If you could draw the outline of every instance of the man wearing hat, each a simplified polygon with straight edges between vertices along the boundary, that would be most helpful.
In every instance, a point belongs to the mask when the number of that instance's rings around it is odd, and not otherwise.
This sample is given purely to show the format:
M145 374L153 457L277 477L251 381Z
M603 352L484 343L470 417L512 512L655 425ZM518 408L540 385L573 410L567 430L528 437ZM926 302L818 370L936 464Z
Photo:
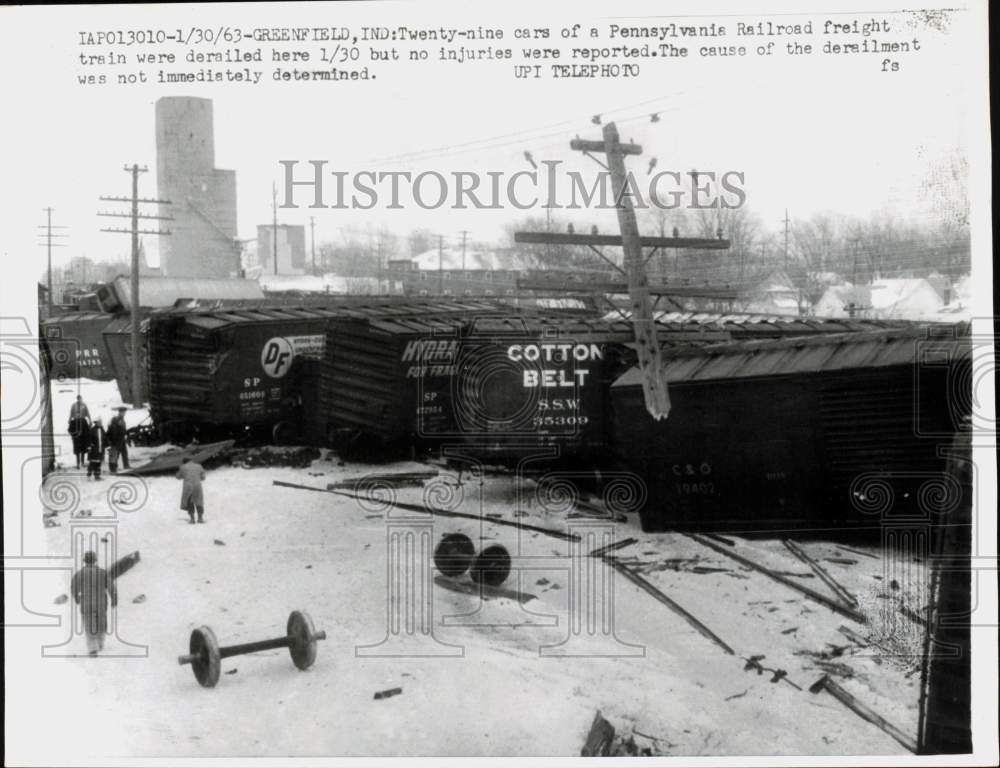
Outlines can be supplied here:
M89 411L83 400L82 396L78 395L75 402L71 407L68 425L68 432L72 439L77 469L83 468L89 434L89 430L91 425Z
M87 477L93 476L95 480L100 480L101 471L107 440L105 431L103 427L102 419L99 415L94 421L88 433L87 458L88 460Z
M84 566L72 577L71 589L74 600L80 607L89 655L94 657L103 649L105 636L107 631L108 596L112 607L117 606L117 592L113 581L105 570L96 565L97 559L95 551L86 551L83 557Z
M124 470L130 469L127 447L127 428L124 415L127 408L120 406L115 409L116 414L111 420L106 431L106 435L109 447L108 460L110 473L117 473L119 456Z

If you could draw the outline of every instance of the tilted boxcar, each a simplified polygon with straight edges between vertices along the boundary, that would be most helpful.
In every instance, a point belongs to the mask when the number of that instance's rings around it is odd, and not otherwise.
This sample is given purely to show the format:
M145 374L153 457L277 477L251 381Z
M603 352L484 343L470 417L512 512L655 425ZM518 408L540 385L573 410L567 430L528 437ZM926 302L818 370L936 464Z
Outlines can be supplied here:
M69 312L41 321L41 335L48 340L52 367L50 374L53 379L70 378L86 378L104 381L110 380L114 377L102 331L114 320L113 315L93 312Z
M323 308L270 307L224 308L157 313L150 315L147 340L151 416L166 437L179 438L195 433L202 436L249 429L263 436L274 435L276 429L296 429L301 417L301 379L309 360L322 357L326 323L335 315L335 310Z
M131 335L132 323L129 315L122 315L113 320L104 328L102 333L112 374L116 382L122 402L131 403L133 398L132 385L132 348ZM140 348L139 353L140 395L142 402L147 402L149 395L147 364L147 335L149 322L144 311L140 320Z
M967 326L913 327L834 335L733 343L673 353L664 364L672 406L668 418L656 423L646 412L638 369L630 370L611 386L614 413L612 435L616 455L647 482L647 503L641 514L644 529L695 528L746 532L779 528L819 530L878 527L893 515L923 515L954 490L937 448L950 442L970 408L970 347Z
M352 438L367 437L396 446L462 444L466 452L487 459L515 460L543 449L554 460L595 455L604 449L610 382L635 359L630 347L635 336L631 323L578 315L555 316L505 308L488 311L417 317L360 317L339 319L329 327L323 374L323 412L328 431ZM726 333L692 323L662 324L661 335L674 343L705 343L730 338Z

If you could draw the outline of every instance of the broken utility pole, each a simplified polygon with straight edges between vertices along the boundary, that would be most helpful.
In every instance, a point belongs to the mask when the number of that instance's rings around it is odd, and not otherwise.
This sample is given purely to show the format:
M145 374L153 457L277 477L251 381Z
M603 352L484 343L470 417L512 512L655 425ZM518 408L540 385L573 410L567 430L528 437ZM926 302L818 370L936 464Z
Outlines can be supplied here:
M611 176L620 231L620 237L613 236L543 233L515 232L515 242L569 242L589 246L603 259L608 260L595 246L600 245L620 245L624 253L624 269L613 263L614 268L625 275L632 309L632 320L647 410L657 421L669 415L670 403L662 367L662 353L657 340L649 289L645 272L644 245L653 245L654 251L661 247L675 247L721 249L728 248L729 243L723 239L677 238L640 238L624 160L625 155L641 155L642 147L631 143L621 144L615 123L604 125L602 141L575 139L570 142L571 149L587 154L602 153L607 157L607 169Z

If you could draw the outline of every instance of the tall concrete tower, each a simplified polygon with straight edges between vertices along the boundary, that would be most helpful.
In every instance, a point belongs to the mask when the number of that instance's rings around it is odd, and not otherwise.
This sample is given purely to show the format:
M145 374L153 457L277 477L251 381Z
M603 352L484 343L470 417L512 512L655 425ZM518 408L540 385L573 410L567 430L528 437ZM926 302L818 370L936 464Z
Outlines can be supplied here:
M172 235L159 239L161 274L172 277L228 277L238 274L240 249L237 241L235 171L214 168L213 108L211 99L187 97L164 97L156 101L157 178L159 198L171 201L172 205L162 207L161 214L175 218L169 225Z

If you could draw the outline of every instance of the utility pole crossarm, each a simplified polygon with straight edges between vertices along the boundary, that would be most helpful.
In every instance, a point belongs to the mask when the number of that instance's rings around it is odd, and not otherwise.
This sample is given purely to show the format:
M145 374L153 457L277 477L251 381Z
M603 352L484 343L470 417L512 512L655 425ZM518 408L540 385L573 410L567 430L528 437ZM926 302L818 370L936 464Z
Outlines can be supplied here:
M576 151L595 153L606 153L607 146L606 141L602 140L598 141L593 140L573 139L570 143L570 148ZM620 155L638 155L642 154L642 149L640 145L628 143L624 144L619 143L616 145L617 151Z

